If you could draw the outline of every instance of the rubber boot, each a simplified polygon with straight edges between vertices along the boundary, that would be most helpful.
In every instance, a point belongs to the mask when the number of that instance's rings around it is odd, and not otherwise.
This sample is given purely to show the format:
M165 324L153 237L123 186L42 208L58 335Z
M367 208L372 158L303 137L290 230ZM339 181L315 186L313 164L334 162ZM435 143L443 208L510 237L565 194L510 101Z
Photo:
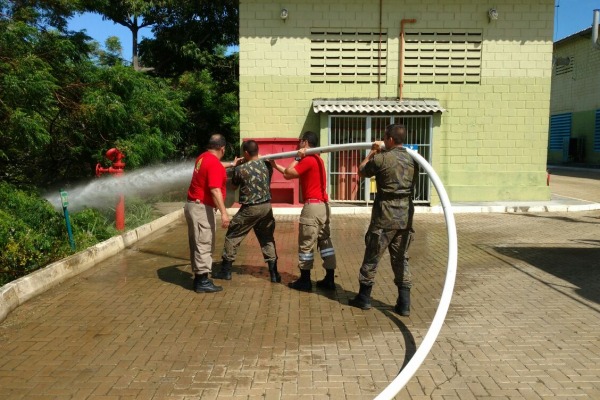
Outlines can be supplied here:
M349 305L355 307L360 308L364 310L368 310L371 309L371 296L372 286L368 286L363 284L360 284L359 292L354 298L349 300Z
M223 287L214 285L212 281L208 279L208 273L203 274L196 274L194 280L194 291L197 293L209 293L223 291Z
M310 275L311 271L309 270L300 270L301 274L300 278L298 280L288 283L288 287L296 290L308 292L312 292L312 283L310 279Z
M231 280L232 278L232 274L231 270L233 262L228 260L223 259L221 265L220 271L212 273L212 277L215 279Z
M327 269L326 271L326 275L323 280L320 280L316 282L317 289L318 288L324 290L334 290L336 289L334 279L334 270L332 269Z
M277 260L273 260L275 261L268 261L268 266L270 277L271 282L276 283L282 282L281 281L281 277L277 270Z
M394 308L395 312L402 316L410 316L410 288L398 288L398 296L397 303Z

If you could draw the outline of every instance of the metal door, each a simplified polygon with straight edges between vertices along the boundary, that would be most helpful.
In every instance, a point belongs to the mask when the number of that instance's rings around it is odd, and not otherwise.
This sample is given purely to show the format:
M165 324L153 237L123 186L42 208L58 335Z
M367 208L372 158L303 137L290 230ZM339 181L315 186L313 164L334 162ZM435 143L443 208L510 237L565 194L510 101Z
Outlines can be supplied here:
M431 115L421 116L392 115L388 116L358 116L330 115L329 120L329 144L344 144L382 140L387 125L394 123L401 123L405 125L408 133L406 145L418 151L429 163L431 158L432 119ZM343 202L369 202L373 198L375 190L373 182L369 179L360 179L357 173L359 164L369 151L351 150L331 153L329 165L329 194L332 201ZM428 176L425 171L420 171L415 191L415 203L430 203L430 184Z

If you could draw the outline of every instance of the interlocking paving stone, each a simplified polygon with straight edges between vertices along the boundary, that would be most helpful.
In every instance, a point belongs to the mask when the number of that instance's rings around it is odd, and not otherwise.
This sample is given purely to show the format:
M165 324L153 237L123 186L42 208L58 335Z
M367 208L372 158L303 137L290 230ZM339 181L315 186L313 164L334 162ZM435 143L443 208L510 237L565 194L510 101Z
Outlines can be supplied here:
M392 312L397 296L387 254L382 261L373 291L373 310L364 311L346 305L358 288L357 276L364 249L364 234L369 222L368 215L334 215L332 233L338 260L335 292L302 293L288 289L285 284L297 277L297 216L277 216L276 238L283 284L271 284L256 238L250 234L242 245L231 281L216 281L226 289L217 295L193 293L185 223L181 220L72 279L16 308L0 325L0 399L371 399L383 390L409 360L426 333L438 305L446 269L447 237L442 214L417 214L416 223L417 237L410 250L414 284L411 318L401 317ZM600 210L571 213L456 214L459 241L458 274L452 303L443 328L427 359L398 397L410 399L495 399L600 398ZM600 201L600 187L587 184L586 199ZM324 272L318 260L312 274L313 281L323 278ZM215 258L219 258L224 232L219 230ZM561 179L552 175L551 183Z

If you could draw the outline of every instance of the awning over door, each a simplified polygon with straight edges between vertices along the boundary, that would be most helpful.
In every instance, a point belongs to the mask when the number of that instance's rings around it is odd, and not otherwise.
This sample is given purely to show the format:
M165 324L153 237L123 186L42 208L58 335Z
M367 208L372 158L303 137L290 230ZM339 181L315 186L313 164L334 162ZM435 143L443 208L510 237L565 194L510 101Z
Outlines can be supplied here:
M351 98L347 99L313 99L313 109L315 113L397 113L434 113L446 111L436 99L406 99L402 100L392 99L382 99Z

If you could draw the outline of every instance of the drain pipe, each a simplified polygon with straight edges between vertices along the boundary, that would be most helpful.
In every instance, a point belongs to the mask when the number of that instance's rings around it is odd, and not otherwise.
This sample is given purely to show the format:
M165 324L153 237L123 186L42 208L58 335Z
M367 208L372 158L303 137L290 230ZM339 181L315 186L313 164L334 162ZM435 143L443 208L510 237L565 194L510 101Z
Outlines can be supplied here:
M378 54L378 72L377 91L378 89L377 98L380 99L381 97L381 50L382 28L382 10L383 0L380 0L379 5L379 31Z
M406 148L406 150L421 167L426 171L435 187L442 204L446 224L448 240L448 257L445 281L437 310L432 321L431 325L422 342L408 363L394 380L377 396L374 400L392 400L414 375L429 353L440 332L449 308L457 273L457 254L458 250L456 226L450 200L440 179L435 171L427 161L416 151ZM352 143L350 144L332 145L324 147L306 149L306 154L313 154L340 151L370 149L373 143ZM260 159L277 159L295 157L298 151L292 151L278 154L261 156Z
M405 30L404 25L407 23L416 23L416 19L402 19L401 24L399 46L399 60L398 83L398 101L402 101L403 79L404 70L403 72L404 57L405 37Z
M600 49L600 44L598 40L599 39L599 35L598 31L600 23L600 9L594 9L593 12L592 36L592 43L594 48L599 49Z

